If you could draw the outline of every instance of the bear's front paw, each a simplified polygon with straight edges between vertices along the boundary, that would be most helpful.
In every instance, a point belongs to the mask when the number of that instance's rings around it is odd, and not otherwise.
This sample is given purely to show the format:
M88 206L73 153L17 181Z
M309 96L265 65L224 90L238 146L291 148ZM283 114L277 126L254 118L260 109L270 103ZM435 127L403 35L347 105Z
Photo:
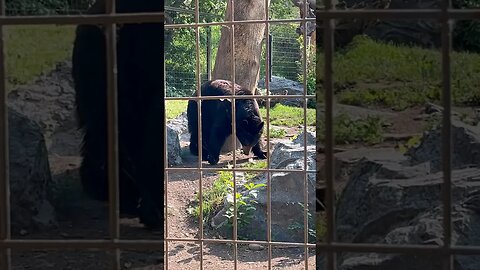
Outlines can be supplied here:
M207 158L210 165L214 165L218 164L219 161L219 157L218 156L216 157L209 155L208 158Z
M258 153L258 155L256 155L258 159L267 159L267 155L268 153L264 151L260 152L262 153Z

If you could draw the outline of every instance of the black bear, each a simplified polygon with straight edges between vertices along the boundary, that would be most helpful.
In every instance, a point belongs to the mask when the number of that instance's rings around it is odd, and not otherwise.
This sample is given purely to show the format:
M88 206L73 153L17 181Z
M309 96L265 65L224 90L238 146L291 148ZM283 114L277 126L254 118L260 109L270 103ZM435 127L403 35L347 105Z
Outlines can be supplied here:
M163 37L164 33L163 23L133 23L119 26L117 39L118 131L120 206L120 213L138 216L145 227L157 229L163 228L164 210L164 131L164 59L163 55L164 45ZM79 128L83 130L83 141L81 153L83 159L80 170L80 175L83 188L88 195L97 200L108 200L107 161L107 98L106 35L102 27L95 25L79 25L76 30L76 34L72 56L72 73L76 94L76 106ZM117 5L117 13L136 12L162 12L164 7L163 1L155 0L118 0ZM99 1L92 8L90 13L102 13L105 5L103 1Z
M226 140L232 133L232 112L231 99L224 99L222 100L203 100L201 108L202 136L202 160L206 160L212 165L218 164L220 152ZM261 148L261 143L260 139L263 132L264 124L262 120L257 102L253 97L253 92L235 83L235 95L251 95L252 99L235 99L236 135L243 147L244 154L248 155L252 150L254 155L261 159L266 159L266 154ZM198 155L198 109L196 100L189 100L187 108L188 128L191 135L189 148L193 155ZM225 80L211 80L202 85L201 90L201 96L219 96L232 95L232 82Z

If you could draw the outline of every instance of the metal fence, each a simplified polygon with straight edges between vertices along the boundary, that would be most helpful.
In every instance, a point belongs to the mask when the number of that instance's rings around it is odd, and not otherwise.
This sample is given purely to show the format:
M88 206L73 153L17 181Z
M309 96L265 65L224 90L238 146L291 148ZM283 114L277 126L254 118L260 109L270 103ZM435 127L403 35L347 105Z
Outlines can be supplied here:
M271 177L275 172L291 172L301 174L303 191L303 205L309 205L307 175L316 172L307 168L307 101L316 96L307 94L307 76L303 76L304 94L287 96L289 97L303 100L303 120L304 148L303 165L301 169L274 169L270 167L270 153L267 157L267 169L247 169L237 166L235 150L233 151L232 168L205 167L200 157L196 167L186 168L171 167L166 169L166 179L165 194L168 194L169 175L178 172L188 172L199 175L198 193L199 197L200 216L198 220L198 237L187 238L181 237L169 237L169 226L168 212L169 198L166 198L166 222L165 243L167 252L165 254L165 268L169 270L169 247L175 242L197 243L200 247L199 261L201 270L205 268L204 261L205 253L204 248L205 244L231 244L233 248L233 269L239 269L238 258L238 246L242 244L259 244L267 246L268 258L268 269L272 269L272 250L276 247L297 247L303 249L304 259L304 269L309 269L309 252L314 250L315 244L307 242L309 238L308 217L308 207L304 207L303 216L303 227L304 241L299 243L272 241L272 213L271 196L272 192ZM202 204L204 191L203 179L205 174L218 171L227 171L232 172L233 182L237 183L237 172L251 171L265 173L267 177L266 190L267 194L267 229L266 241L240 240L238 236L238 228L237 197L233 196L233 239L209 239L204 236L204 224ZM203 80L200 60L201 52L200 36L202 28L217 26L229 28L231 36L231 47L235 46L235 32L236 26L246 24L265 24L265 37L269 36L272 25L291 23L305 24L315 22L315 18L307 18L275 20L269 20L269 0L265 0L265 8L266 18L257 20L237 21L230 19L225 21L201 23L199 13L199 0L195 4L195 23L189 24L169 24L165 26L167 30L186 29L194 29L195 33L196 67L195 77L196 93L195 97L167 97L166 100L193 100L198 101L197 105L199 127L198 132L198 145L199 151L198 156L202 157L202 134L201 113L202 101L216 99L231 99L232 109L232 133L234 138L236 137L235 100L240 99L251 98L251 96L242 96L233 94L232 96L201 96L200 87ZM278 95L269 95L269 81L266 79L266 94L255 96L266 100L266 116L265 121L267 144L266 149L271 150L270 133L270 101L275 99L286 98L286 96ZM268 77L271 68L268 64L270 53L267 45L266 51L265 70L262 70L260 76L264 78ZM235 85L235 49L230 49L233 74L230 74ZM301 67L303 74L306 74L308 60L303 56ZM303 38L302 55L307 55L307 38ZM234 0L229 0L231 14L235 14L234 9ZM237 185L233 184L233 193L237 195ZM236 149L236 140L232 149ZM229 80L231 78L223 78Z
M452 131L451 125L452 105L451 76L451 24L452 20L470 20L478 19L480 15L480 10L476 9L463 10L453 9L449 0L443 0L437 9L395 9L385 10L381 9L349 10L336 10L331 0L326 0L324 8L317 10L317 18L323 29L323 46L325 61L323 78L325 121L326 132L325 137L325 170L326 236L325 242L317 242L317 254L326 254L326 270L337 269L337 253L381 253L419 255L434 255L442 260L443 269L454 269L454 255L480 255L480 246L461 246L452 244ZM336 241L334 180L335 176L334 159L334 132L333 128L334 82L332 73L333 69L332 65L334 52L334 20L351 18L362 19L407 20L430 19L442 22L441 34L442 46L441 50L442 60L442 104L443 108L442 131L442 162L443 180L441 200L443 207L443 244L438 246L432 245L397 245L354 243L341 243Z
M120 240L119 214L118 157L116 111L117 113L116 87L116 43L116 24L148 22L160 23L164 21L164 13L115 14L115 0L106 1L106 13L88 16L66 16L62 15L34 16L7 16L5 1L1 0L0 5L0 101L1 105L0 116L0 169L1 173L0 190L0 269L5 270L11 269L11 250L64 250L68 249L81 250L102 250L111 252L112 269L120 269L120 250L135 249L148 249L157 250L163 246L163 240ZM10 208L9 159L8 117L7 108L7 94L5 85L4 27L12 25L45 25L47 24L68 25L85 24L101 24L105 25L107 41L108 93L108 135L109 141L108 150L108 165L110 169L108 174L109 192L109 207L110 239L77 240L56 240L12 239L11 235Z
M295 246L305 249L305 269L309 268L308 263L309 251L315 248L314 244L308 243L308 207L304 207L304 243L273 242L271 235L271 205L268 206L267 241L240 241L237 236L237 212L234 210L233 239L229 240L203 238L203 217L200 215L199 224L200 237L196 238L168 238L168 197L166 201L165 240L128 240L120 238L119 204L118 145L117 101L116 64L116 24L151 22L165 22L164 13L115 14L115 0L106 0L106 14L74 16L70 15L26 16L7 16L5 1L0 0L0 78L0 150L0 170L2 174L0 184L0 269L11 270L11 250L100 250L110 252L112 269L121 269L120 260L121 250L138 249L158 250L162 246L166 247L165 260L165 268L168 269L168 245L172 242L194 242L200 244L200 268L203 269L203 244L208 243L231 243L234 248L234 269L237 269L238 244L259 243L268 247L268 268L272 270L272 248L279 246ZM3 30L6 25L36 25L43 24L105 24L107 43L107 78L108 160L109 212L109 239L72 240L36 239L11 239L9 165L9 147L5 79L5 65ZM218 25L231 27L232 47L235 43L234 36L235 26L241 24L265 24L267 37L271 23L297 23L304 24L314 22L315 18L308 18L281 20L268 20L268 0L265 0L266 19L246 21L234 21L199 23L199 0L195 0L195 24L185 24L165 25L166 29L191 28L195 30L196 53L196 78L197 96L189 98L170 97L166 100L199 100L199 120L201 125L201 101L209 99L232 98L233 137L235 137L235 99L246 98L241 96L201 97L200 92L199 34L202 27ZM304 195L304 205L308 205L308 190L307 174L316 172L312 170L307 170L307 128L304 124L304 165L302 169L294 170L275 170L270 168L255 170L268 174L267 192L269 199L271 194L270 177L274 172L296 172L303 175ZM235 151L233 157L233 169L205 168L199 158L198 167L190 168L169 168L165 163L165 195L168 189L168 178L170 173L183 171L200 174L199 194L202 201L202 176L207 171L232 171L235 182L235 172L241 170L236 166ZM281 96L270 96L267 91L264 96L257 96L267 100L266 134L267 140L267 149L270 149L269 132L269 104L271 99L286 98ZM288 97L305 100L303 122L307 124L307 101L314 98L314 95L307 95L306 76L304 76L304 94ZM304 38L303 55L307 55L307 38ZM303 73L306 73L307 61L304 56L302 65ZM199 127L199 139L200 157L202 147L201 132ZM230 0L233 15L234 0ZM270 68L267 63L265 77L268 73ZM235 59L235 51L232 49L232 58ZM165 162L167 162L167 151L165 151ZM165 127L165 146L167 136ZM267 79L266 86L268 91L269 87ZM266 164L270 163L269 155ZM235 79L235 71L231 76ZM234 197L234 205L238 203ZM233 191L236 193L236 184ZM269 54L267 49L267 59Z
M263 46L260 70L263 72L266 68L265 62L268 57L270 64L270 76L276 76L288 79L297 82L302 83L301 77L302 73L302 40L296 32L296 27L300 23L290 23L288 24L274 24L271 26L272 32L263 40ZM176 61L178 56L174 52L166 56L167 86L167 96L174 96L180 93L189 95L195 92L195 71L193 68L191 71L178 69ZM220 28L217 26L206 26L200 34L202 38L206 42L201 42L200 53L206 62L202 64L200 69L201 83L205 82L210 79L210 75L212 71L212 66L215 60L213 52L219 47L218 40L212 40L212 34L220 36ZM172 50L176 50L174 42L167 45L166 51ZM266 56L267 49L265 45L270 44L269 57ZM175 29L170 29L170 34L172 37L176 35ZM314 58L309 60L314 63ZM171 60L172 64L168 64Z

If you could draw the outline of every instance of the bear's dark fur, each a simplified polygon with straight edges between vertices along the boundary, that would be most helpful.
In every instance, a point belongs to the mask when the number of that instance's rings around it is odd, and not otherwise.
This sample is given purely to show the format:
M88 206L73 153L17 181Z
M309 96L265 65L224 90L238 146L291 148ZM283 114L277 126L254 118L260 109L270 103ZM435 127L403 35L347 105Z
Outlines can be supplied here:
M121 213L139 216L142 223L151 228L162 228L164 216L164 131L164 80L163 55L164 43L163 39L164 27L162 23L143 23L139 24L125 24L118 27L117 36L118 104L118 116L120 209ZM72 57L72 73L75 85L77 114L79 125L84 134L81 152L83 159L80 170L81 181L85 192L95 200L108 200L107 161L107 98L106 47L106 36L102 27L94 25L79 25L76 30L76 35ZM119 0L117 4L117 13L136 12L163 12L163 1L155 0ZM98 9L90 13L98 13L99 9L103 10L104 3L98 3L93 8Z
M226 99L222 100L206 100L202 101L201 112L202 120L202 159L207 160L210 164L214 165L218 163L221 149L224 144L227 137L232 134L232 112L231 99ZM235 99L236 112L236 135L243 147L245 154L249 154L251 149L254 155L261 159L266 159L266 153L262 151L260 138L263 132L264 123L261 118L258 105L251 91L235 83L235 95L252 95L252 99ZM190 100L187 107L188 129L191 134L190 143L190 150L192 154L198 155L198 109L196 101ZM232 95L232 82L224 80L209 81L201 86L201 96L219 96Z

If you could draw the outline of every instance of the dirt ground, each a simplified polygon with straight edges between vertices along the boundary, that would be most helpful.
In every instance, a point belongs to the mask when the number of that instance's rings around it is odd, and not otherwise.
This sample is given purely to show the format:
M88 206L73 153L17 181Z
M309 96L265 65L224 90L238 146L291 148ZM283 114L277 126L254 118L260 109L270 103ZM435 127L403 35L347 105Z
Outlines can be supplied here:
M45 230L29 231L18 228L11 228L14 239L99 239L108 238L108 204L89 199L82 194L79 182L78 170L81 160L78 156L65 156L51 155L50 164L55 183L61 190L57 205L58 228ZM37 251L28 252L12 251L12 264L14 270L33 269L44 270L109 269L109 253L96 251ZM167 230L169 238L199 238L198 223L195 223L186 211L188 204L194 196L199 187L198 173L170 173L168 184L168 210ZM168 242L168 253L164 258L161 251L122 251L121 264L123 269L151 270L158 269L164 269L164 259L168 260L168 269L200 269L200 247L197 242ZM314 250L310 251L306 261L304 249L298 248L272 248L272 269L307 269L304 262L308 261L308 269L315 269L315 255ZM203 244L203 269L234 269L234 251L232 245L222 244ZM260 246L252 247L239 244L237 256L237 269L268 269L268 248ZM161 239L162 235L144 229L137 218L129 218L121 217L121 238L126 239ZM197 158L189 155L184 147L184 161L181 167L197 167ZM205 174L202 180L204 188L210 186L216 178L214 173ZM204 232L204 238L219 238L218 234L205 227ZM221 162L216 166L223 167L232 159L230 154L222 156ZM238 163L247 162L249 157L240 155L237 159ZM288 130L292 134L297 130Z
M91 239L108 237L108 213L107 204L91 200L82 195L78 174L80 160L79 156L63 156L51 155L50 162L55 181L62 190L63 197L59 198L60 203L57 207L59 224L57 228L41 231L27 231L12 227L14 237L20 239ZM187 212L188 205L200 187L199 178L197 173L176 173L170 172L167 190L168 205L167 238L186 238L193 239L199 237L198 223L194 222ZM109 269L109 256L104 252L59 251L51 252L17 252L12 253L13 269L59 270L64 269ZM200 269L200 247L198 243L185 241L167 242L168 251L164 259L161 251L122 251L122 269L164 269L165 259L168 260L168 269ZM306 259L303 248L272 248L272 269L306 269L305 262L308 262L308 269L315 269L315 252L311 249ZM404 135L421 133L425 126L425 119L418 118L422 113L422 108L418 107L404 112L391 114L385 119L389 124L387 133ZM225 244L203 244L203 269L234 269L234 260L235 256L233 246ZM268 251L266 247L239 245L237 255L237 269L268 269ZM162 239L161 235L145 230L137 219L121 218L121 236L126 239ZM197 158L188 154L184 144L183 167L197 167ZM211 186L216 177L213 172L204 174L202 181L203 188ZM220 238L220 236L205 225L204 230L204 238ZM380 146L394 147L403 139L392 137ZM223 167L232 159L231 155L224 155L217 167ZM238 155L237 163L247 162L249 157ZM288 136L299 133L297 128L288 130Z

